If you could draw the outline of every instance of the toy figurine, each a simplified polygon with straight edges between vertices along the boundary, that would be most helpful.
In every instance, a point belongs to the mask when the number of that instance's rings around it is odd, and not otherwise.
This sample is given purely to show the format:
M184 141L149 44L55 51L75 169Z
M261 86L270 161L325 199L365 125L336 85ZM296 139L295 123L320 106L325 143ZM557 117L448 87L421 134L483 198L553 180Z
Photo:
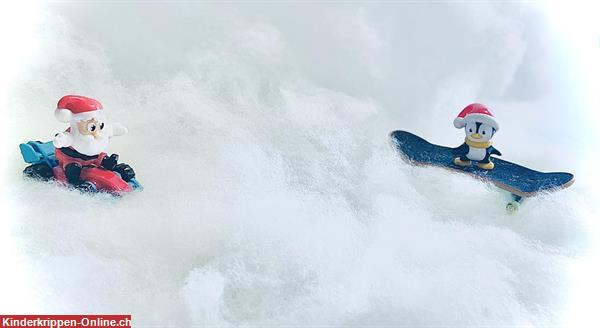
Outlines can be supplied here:
M547 173L534 170L499 158L495 158L495 165L491 160L491 155L501 155L499 151L492 147L490 140L499 129L498 124L489 110L483 105L475 103L469 105L462 110L454 121L454 127L459 128L465 128L466 137L465 142L461 146L454 148L433 144L422 138L410 132L401 130L393 131L390 135L394 146L403 159L412 165L441 167L472 176L482 181L488 182L510 193L512 201L505 206L509 213L516 212L524 198L535 196L542 192L549 192L568 187L574 183L574 175L566 172L551 172ZM471 166L472 161L477 162L477 166Z
M26 162L34 164L24 170L25 175L46 180L53 178L59 181L73 186L78 189L86 191L103 191L120 194L141 187L135 178L135 171L127 164L118 162L118 154L113 154L109 156L103 151L108 147L110 138L126 134L128 129L117 123L110 124L106 119L102 105L97 100L83 96L67 95L60 99L54 114L57 120L70 125L64 132L57 133L52 142L30 142L20 145L21 152Z
M490 111L483 104L473 103L464 108L454 120L454 126L459 129L464 127L466 135L464 143L453 150L454 154L459 156L454 158L454 164L460 166L470 166L474 160L479 167L486 170L490 170L494 168L494 164L491 160L491 155L502 155L499 151L492 146L491 139L495 133L499 130L499 125Z

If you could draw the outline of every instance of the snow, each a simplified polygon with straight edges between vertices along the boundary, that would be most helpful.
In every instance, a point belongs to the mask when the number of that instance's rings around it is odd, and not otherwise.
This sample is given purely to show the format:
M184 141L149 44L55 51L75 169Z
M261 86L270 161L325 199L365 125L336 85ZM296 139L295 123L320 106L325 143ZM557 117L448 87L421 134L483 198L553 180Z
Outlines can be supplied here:
M0 313L132 313L136 326L254 326L276 325L374 326L563 325L572 315L574 305L597 292L591 264L599 209L589 164L597 160L598 135L589 99L585 65L564 48L544 10L533 4L348 4L226 5L95 2L13 6L0 9L0 41L14 45L0 54L2 130L0 250ZM65 127L53 118L54 102L69 92L99 98L111 118L128 126L130 134L114 139L110 149L134 167L145 190L119 199L104 195L91 196L20 178L23 165L16 145L27 140L46 140ZM527 200L517 215L507 215L503 207L508 196L490 185L441 170L411 167L400 160L389 145L388 132L405 128L439 144L458 145L464 133L453 128L452 119L466 104L476 101L488 104L503 126L493 141L505 158L542 170L572 171L578 180L572 188ZM577 316L594 317L592 309Z

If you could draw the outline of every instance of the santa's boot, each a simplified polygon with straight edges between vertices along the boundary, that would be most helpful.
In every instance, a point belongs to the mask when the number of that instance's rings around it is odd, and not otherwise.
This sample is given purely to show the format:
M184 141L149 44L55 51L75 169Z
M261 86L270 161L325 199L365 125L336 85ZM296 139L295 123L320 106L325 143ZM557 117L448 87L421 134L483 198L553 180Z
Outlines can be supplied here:
M93 183L82 180L80 176L82 168L80 164L76 163L71 163L66 165L65 170L65 174L68 183L72 185L77 189L83 192L93 192L98 191Z
M127 182L134 178L135 178L135 173L133 169L128 164L124 163L120 163L115 166L112 170L115 172L119 173L122 179Z
M69 183L75 186L79 185L82 181L80 177L82 169L81 165L77 163L70 163L65 166L65 170L64 170L66 178L68 182Z

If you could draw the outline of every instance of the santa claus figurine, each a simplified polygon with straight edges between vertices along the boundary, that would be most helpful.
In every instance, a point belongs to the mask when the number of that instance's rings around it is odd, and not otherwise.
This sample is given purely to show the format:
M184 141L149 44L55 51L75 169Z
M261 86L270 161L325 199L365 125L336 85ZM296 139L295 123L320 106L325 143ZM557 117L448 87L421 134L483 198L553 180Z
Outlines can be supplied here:
M83 167L90 166L100 167L119 173L123 181L129 181L135 177L135 171L127 164L123 163L119 164L117 154L108 155L104 152L108 146L110 138L126 134L128 129L118 123L112 123L107 122L102 105L96 99L75 95L66 95L59 100L55 113L57 120L64 123L69 123L70 127L66 131L56 134L53 143L55 147L55 155L59 165L63 168L68 182L76 186L84 182L80 176Z

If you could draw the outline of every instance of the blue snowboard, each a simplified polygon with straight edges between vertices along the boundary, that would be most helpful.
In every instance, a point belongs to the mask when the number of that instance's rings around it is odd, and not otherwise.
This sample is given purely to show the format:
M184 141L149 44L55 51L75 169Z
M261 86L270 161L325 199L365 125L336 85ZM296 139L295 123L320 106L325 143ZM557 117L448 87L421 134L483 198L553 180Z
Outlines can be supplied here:
M413 164L430 166L437 166L454 170L472 175L484 181L488 181L500 188L508 191L514 195L517 201L524 197L533 196L540 192L556 190L568 187L574 182L574 176L569 173L559 172L545 173L533 170L498 158L492 158L495 166L492 170L484 170L474 165L467 167L456 166L452 160L457 156L453 154L453 148L432 144L414 134L404 131L393 131L391 137L396 148L404 158Z

